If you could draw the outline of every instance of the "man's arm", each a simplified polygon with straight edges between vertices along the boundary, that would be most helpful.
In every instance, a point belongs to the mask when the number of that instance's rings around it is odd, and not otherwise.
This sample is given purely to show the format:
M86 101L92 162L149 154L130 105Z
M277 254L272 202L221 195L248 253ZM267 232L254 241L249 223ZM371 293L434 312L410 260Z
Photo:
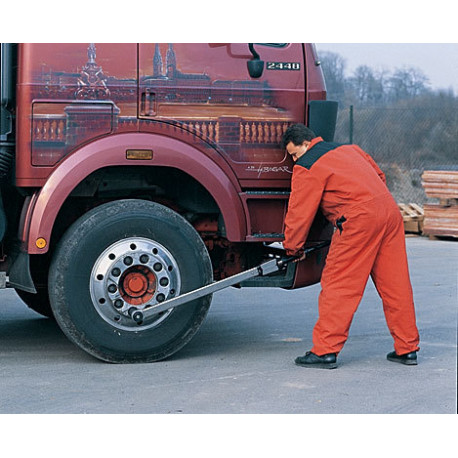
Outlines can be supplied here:
M319 207L324 187L321 181L316 177L306 168L299 166L295 166L293 172L290 197L287 214L285 220L285 238L283 245L288 255L293 256L300 255L312 223Z

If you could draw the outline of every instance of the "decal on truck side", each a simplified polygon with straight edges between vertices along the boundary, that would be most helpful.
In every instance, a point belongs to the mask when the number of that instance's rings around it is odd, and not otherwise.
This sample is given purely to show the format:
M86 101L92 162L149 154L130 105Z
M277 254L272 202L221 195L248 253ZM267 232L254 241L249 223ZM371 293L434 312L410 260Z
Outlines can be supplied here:
M267 70L289 70L296 71L300 70L300 63L298 62L267 62L266 66Z
M177 125L212 144L217 144L233 163L282 163L285 157L280 147L281 136L294 118L288 107L292 102L286 103L278 97L278 90L273 90L268 80L254 81L245 76L245 62L222 78L221 74L227 67L227 61L238 62L235 58L214 61L214 69L207 65L216 51L204 45L168 44L141 44L139 50L139 75L132 74L133 60L126 69L113 66L114 59L102 44L100 56L95 44L75 45L73 52L68 59L57 59L49 47L49 63L35 62L31 95L33 99L32 122L32 166L53 167L64 157L84 142L112 133L136 130L138 122L151 121L161 122L173 134ZM300 62L268 62L268 68L279 70L300 70ZM79 58L81 63L80 71L71 67ZM137 84L139 109L137 114ZM87 63L82 60L86 53Z

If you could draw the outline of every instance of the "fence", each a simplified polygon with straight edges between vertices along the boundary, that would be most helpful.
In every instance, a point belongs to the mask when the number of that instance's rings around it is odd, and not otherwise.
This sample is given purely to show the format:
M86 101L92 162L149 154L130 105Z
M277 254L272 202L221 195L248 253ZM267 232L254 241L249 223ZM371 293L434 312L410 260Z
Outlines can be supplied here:
M447 105L443 107L390 108L382 107L362 108L350 107L339 111L336 130L335 141L343 143L356 143L374 158L386 175L388 187L398 202L423 204L428 200L421 184L421 176L424 170L458 170L458 111L456 105L452 106Z

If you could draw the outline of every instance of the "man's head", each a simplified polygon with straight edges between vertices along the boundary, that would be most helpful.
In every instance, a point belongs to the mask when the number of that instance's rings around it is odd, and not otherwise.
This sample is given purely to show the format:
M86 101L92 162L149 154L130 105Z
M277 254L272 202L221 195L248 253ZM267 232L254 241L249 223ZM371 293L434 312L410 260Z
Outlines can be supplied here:
M283 135L282 140L282 147L286 149L291 156L294 161L297 161L306 151L310 141L316 137L315 133L304 125L302 124L295 124L288 127L288 128Z

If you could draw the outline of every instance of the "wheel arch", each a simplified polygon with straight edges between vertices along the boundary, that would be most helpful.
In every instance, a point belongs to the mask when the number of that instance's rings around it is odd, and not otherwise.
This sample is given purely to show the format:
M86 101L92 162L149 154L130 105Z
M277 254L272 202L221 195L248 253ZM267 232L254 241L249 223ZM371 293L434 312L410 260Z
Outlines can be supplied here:
M60 210L67 199L80 183L96 171L104 168L117 166L166 167L178 169L191 177L205 188L217 204L224 222L227 238L231 241L240 241L246 238L246 218L239 194L240 190L235 177L229 167L223 167L203 152L188 144L173 138L147 133L124 133L103 138L86 145L65 158L51 175L33 202L33 208L28 210L25 225L28 229L25 245L29 254L42 254L47 252L51 238L53 227ZM152 159L131 160L126 158L127 149L152 151ZM37 244L38 239L45 239L46 245L40 248Z

